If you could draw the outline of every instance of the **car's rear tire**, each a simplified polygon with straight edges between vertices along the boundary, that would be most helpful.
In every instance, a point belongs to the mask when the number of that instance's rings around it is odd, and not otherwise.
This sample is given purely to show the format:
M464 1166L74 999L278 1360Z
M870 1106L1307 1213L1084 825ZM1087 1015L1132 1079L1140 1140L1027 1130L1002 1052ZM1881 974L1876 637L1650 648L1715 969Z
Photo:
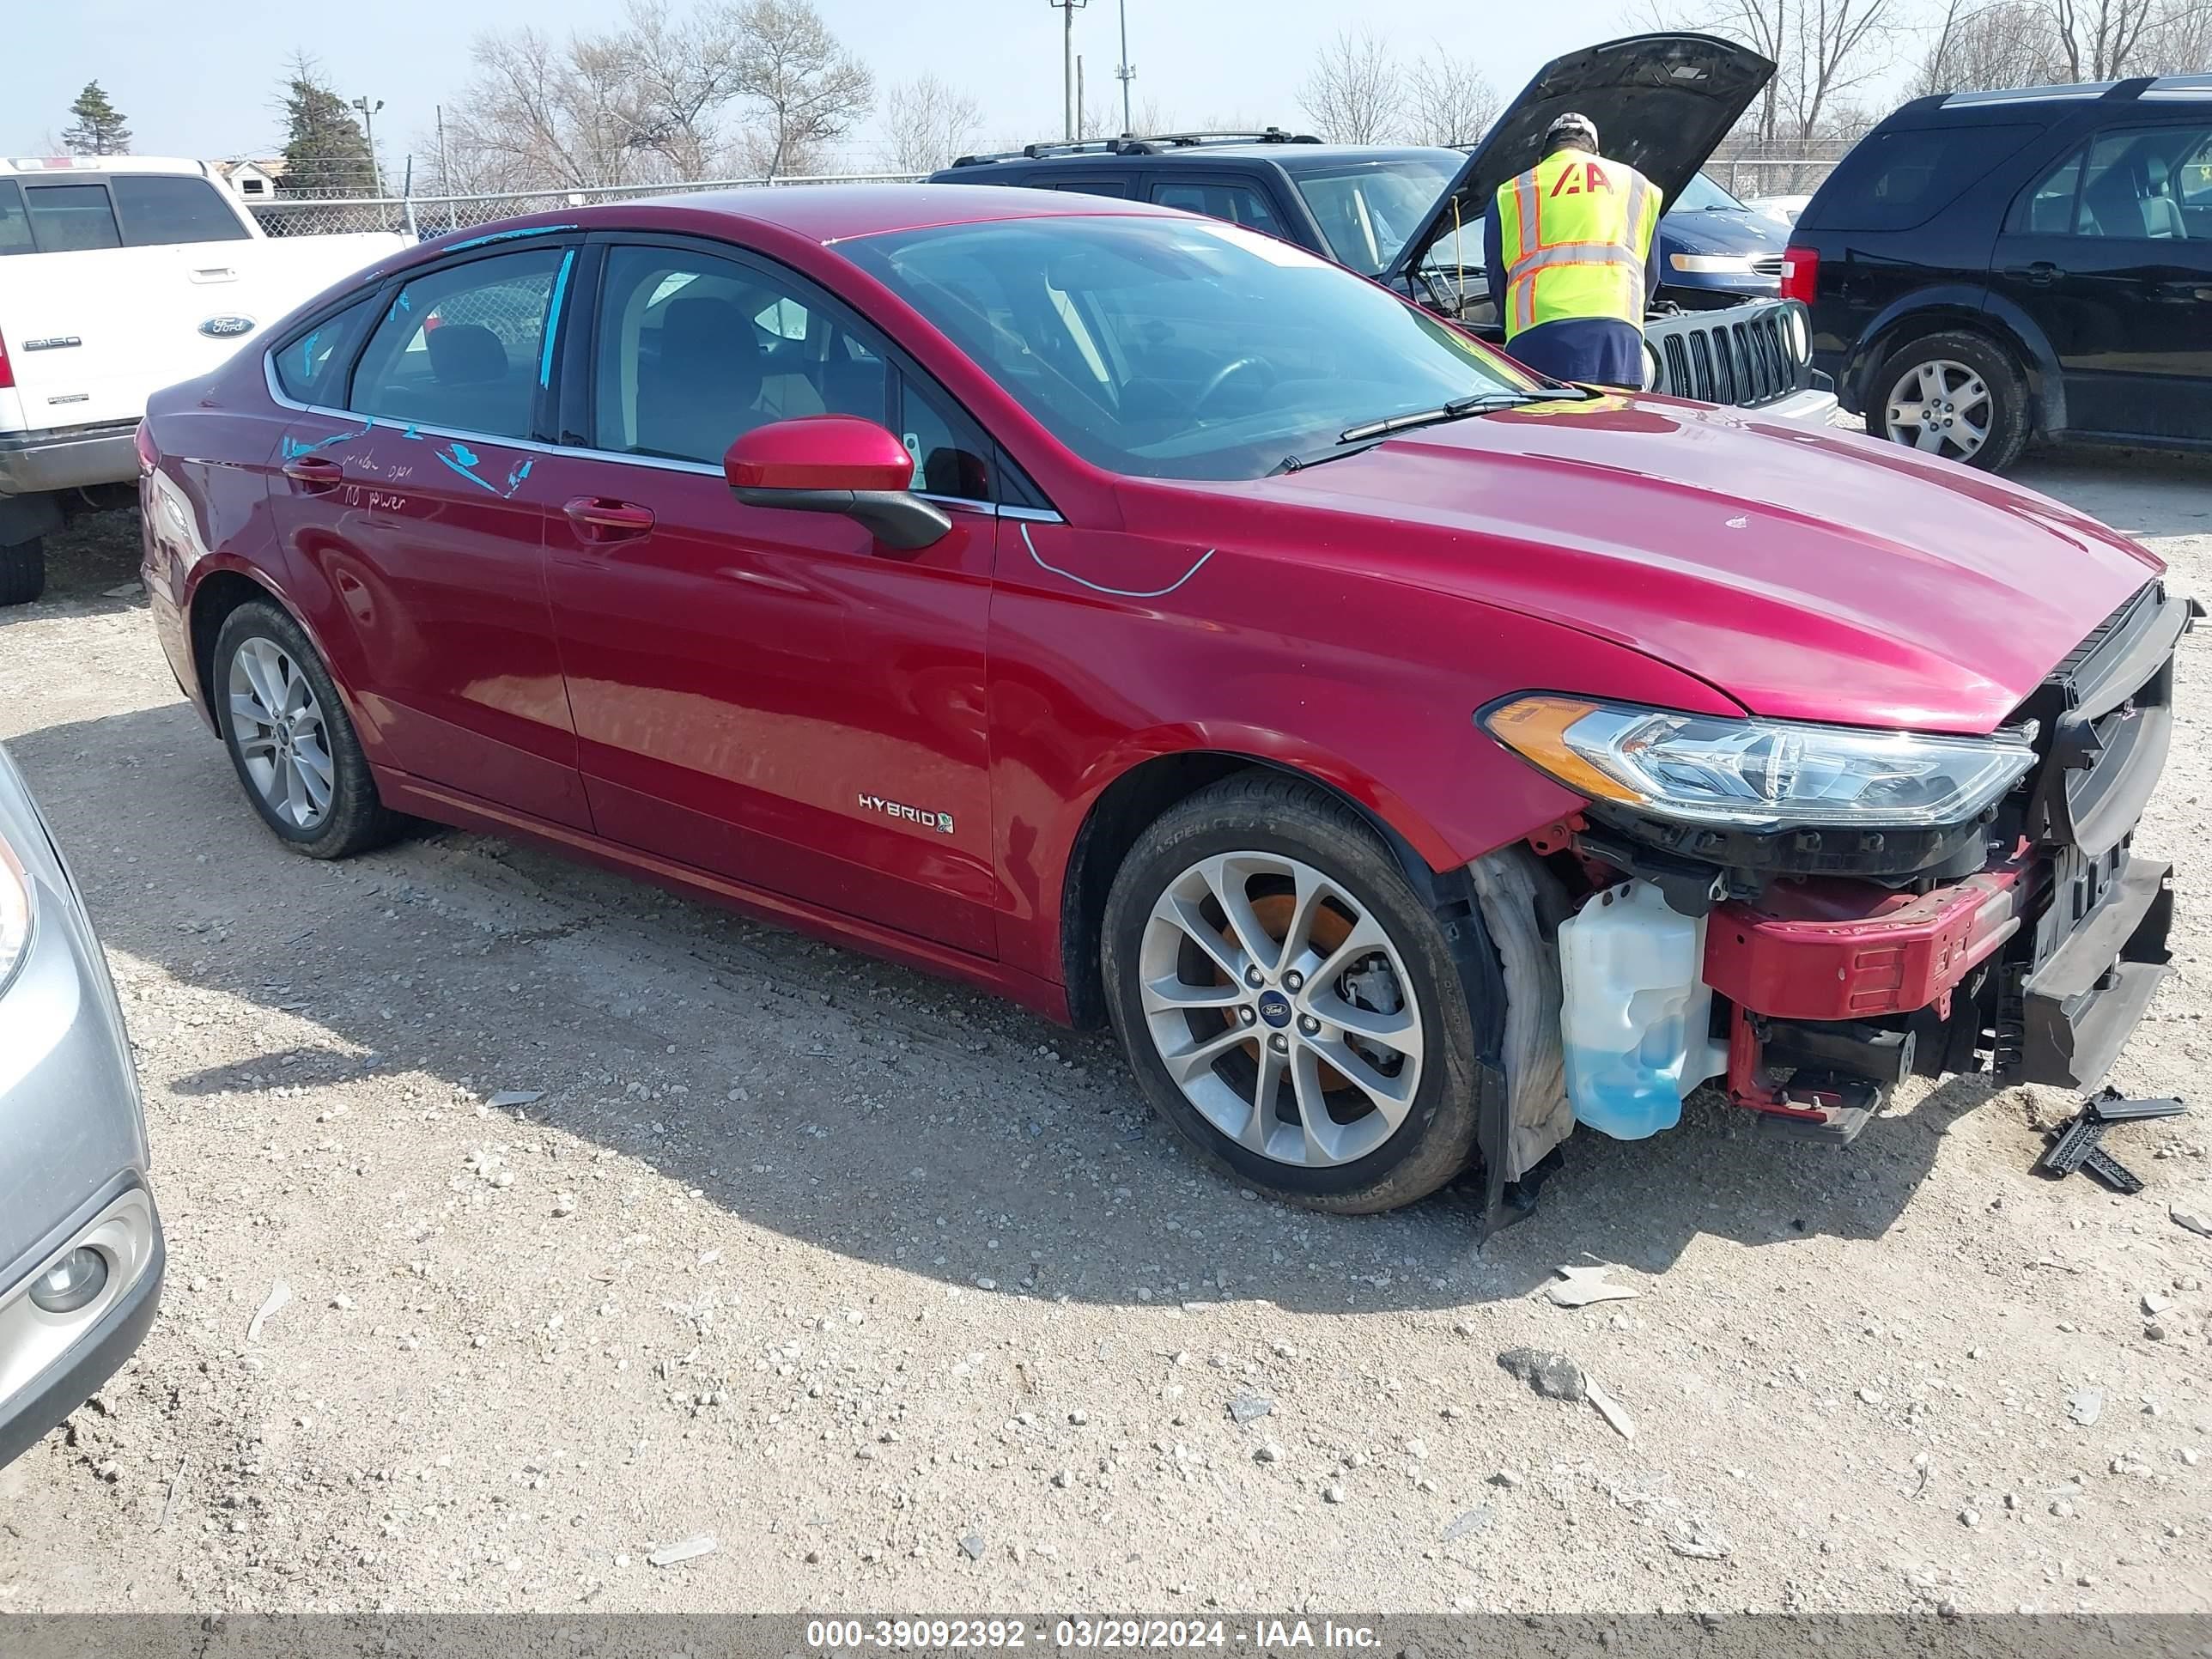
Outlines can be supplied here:
M40 598L46 583L45 550L42 538L33 538L10 546L0 547L0 607L28 604Z
M2002 471L2016 461L2029 439L2032 422L2029 392L2024 373L2008 351L1983 334L1954 330L1917 338L1888 356L1872 380L1867 412L1869 430L1895 442L1991 472Z
M384 807L343 700L314 647L294 619L272 602L255 600L240 605L225 618L216 640L210 680L211 700L226 748L246 794L269 829L295 851L319 860L341 859L380 846L398 835L406 820Z
M1324 791L1289 776L1258 771L1226 778L1171 808L1139 836L1115 876L1103 916L1102 963L1109 1012L1146 1098L1187 1142L1245 1186L1309 1207L1346 1214L1384 1211L1424 1197L1464 1171L1477 1149L1477 1044L1466 996L1442 929L1372 828Z

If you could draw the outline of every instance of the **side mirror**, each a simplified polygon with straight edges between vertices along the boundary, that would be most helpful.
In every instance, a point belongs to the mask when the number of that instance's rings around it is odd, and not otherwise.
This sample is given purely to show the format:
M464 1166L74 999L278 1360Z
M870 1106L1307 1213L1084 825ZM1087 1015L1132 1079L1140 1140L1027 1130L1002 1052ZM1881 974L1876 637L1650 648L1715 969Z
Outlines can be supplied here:
M775 422L743 434L732 443L725 456L725 477L738 500L749 506L837 514L854 519L890 547L910 550L929 546L950 532L951 521L943 511L912 493L915 461L897 438L878 424L856 416L822 414Z

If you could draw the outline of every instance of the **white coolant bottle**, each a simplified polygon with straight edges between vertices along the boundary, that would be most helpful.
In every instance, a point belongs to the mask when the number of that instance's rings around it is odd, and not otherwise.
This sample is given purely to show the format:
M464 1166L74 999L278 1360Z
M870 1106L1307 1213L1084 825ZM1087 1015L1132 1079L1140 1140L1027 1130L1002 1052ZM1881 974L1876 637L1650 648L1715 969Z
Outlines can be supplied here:
M1562 1023L1569 1097L1577 1120L1620 1139L1643 1139L1679 1122L1681 1101L1699 1082L1725 1069L1725 1047L1709 1038L1711 993L1702 979L1705 922L1670 908L1656 885L1638 878L1600 892L1559 928L1563 987Z

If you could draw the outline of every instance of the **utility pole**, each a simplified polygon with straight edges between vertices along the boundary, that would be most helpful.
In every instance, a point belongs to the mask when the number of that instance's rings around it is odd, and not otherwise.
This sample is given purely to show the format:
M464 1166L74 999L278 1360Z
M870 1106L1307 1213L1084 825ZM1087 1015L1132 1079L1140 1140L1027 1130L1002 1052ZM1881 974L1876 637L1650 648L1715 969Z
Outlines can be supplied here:
M366 140L370 155L374 193L380 199L383 195L380 169L374 141L373 117L385 106L383 100L370 100L365 95L352 100L350 106L362 113Z
M1129 61L1127 21L1127 0L1119 0L1119 12L1121 42L1121 60L1116 70L1117 77L1121 82L1124 112L1124 136L1131 135L1133 130L1131 112L1131 83L1136 73L1133 64Z
M1049 5L1064 12L1063 68L1065 114L1065 138L1071 143L1077 139L1079 128L1075 63L1073 44L1073 21L1074 10L1087 3L1087 0L1048 0Z
M1087 121L1087 112L1085 106L1084 63L1082 55L1079 54L1076 59L1076 105L1078 126L1075 137L1079 140L1086 137L1081 129Z

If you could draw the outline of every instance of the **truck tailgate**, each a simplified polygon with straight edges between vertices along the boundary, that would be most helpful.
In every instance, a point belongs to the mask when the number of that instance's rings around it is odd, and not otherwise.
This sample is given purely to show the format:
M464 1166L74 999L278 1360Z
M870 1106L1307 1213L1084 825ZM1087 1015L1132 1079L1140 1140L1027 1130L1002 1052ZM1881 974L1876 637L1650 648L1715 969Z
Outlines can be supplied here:
M152 391L206 373L297 306L340 278L409 244L397 234L234 240L20 255L0 260L0 334L13 365L24 428L33 430L136 420Z

